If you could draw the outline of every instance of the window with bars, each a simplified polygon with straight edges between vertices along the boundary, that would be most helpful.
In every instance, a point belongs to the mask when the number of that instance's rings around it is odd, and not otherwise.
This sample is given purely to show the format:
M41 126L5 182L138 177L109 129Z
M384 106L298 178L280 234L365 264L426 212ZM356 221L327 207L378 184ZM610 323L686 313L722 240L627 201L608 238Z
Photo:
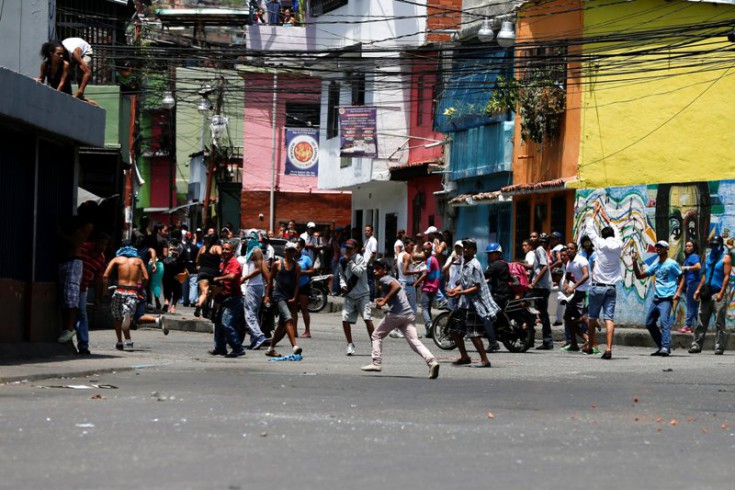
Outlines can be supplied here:
M309 3L311 16L316 17L327 13L345 5L347 5L349 0L310 0Z
M332 81L329 85L328 91L327 122L327 140L338 136L339 132L339 126L338 113L340 97L340 87L339 83Z

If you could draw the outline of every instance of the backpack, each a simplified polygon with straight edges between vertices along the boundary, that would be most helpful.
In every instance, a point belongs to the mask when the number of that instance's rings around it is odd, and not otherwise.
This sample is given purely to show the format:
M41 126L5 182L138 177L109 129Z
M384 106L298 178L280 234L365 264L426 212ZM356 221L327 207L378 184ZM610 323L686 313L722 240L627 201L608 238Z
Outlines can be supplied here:
M529 281L527 271L521 264L510 262L506 262L509 268L511 278L510 287L514 294L525 294L529 289L530 282Z

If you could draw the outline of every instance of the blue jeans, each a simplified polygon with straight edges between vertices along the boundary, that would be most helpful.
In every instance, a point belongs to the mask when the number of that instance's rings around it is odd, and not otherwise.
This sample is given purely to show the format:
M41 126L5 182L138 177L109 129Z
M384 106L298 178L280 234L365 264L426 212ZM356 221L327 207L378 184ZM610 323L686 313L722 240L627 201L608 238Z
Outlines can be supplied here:
M339 261L335 260L331 260L331 269L333 277L332 286L332 293L335 295L339 295L341 291L339 277Z
M407 299L415 315L416 315L417 311L417 295L416 288L413 283L407 282L401 282L401 284L407 297Z
M421 297L422 316L424 323L425 328L427 332L428 332L432 325L432 321L431 308L437 295L436 292L431 293L422 290Z
M646 321L646 326L659 349L663 350L670 351L671 338L670 329L673 318L671 314L672 306L672 298L667 299L655 298L648 309ZM660 319L661 330L660 332L657 323Z
M699 284L698 282L686 285L686 315L685 326L689 327L693 329L697 327L698 323L699 302L694 299L694 294Z
M196 305L199 295L198 284L197 280L199 275L195 274L190 274L187 282L185 282L183 286L184 290L182 294L184 301L191 305Z
M251 342L254 342L263 335L258 319L259 319L259 314L264 294L264 285L249 285L246 287L245 306L245 321L247 326L251 332L250 338Z
M75 326L77 333L77 345L78 349L88 349L89 345L89 332L87 310L87 301L88 291L79 292L79 301L77 319Z
M591 321L599 319L602 313L602 320L613 320L616 304L617 291L615 286L609 285L591 285L588 291L588 317Z
M243 352L243 347L237 331L237 326L242 322L243 308L243 302L241 297L228 297L223 300L219 311L216 316L214 334L214 350L219 353L225 353L228 343L233 352Z

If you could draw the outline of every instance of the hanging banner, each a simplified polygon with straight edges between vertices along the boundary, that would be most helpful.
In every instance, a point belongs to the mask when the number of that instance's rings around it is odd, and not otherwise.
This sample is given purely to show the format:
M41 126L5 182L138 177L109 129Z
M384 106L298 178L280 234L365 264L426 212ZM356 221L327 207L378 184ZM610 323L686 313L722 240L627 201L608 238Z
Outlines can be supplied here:
M339 114L340 132L340 156L345 157L360 157L377 158L376 108L372 107L355 106L353 107L340 107L338 110Z
M310 177L318 177L319 140L319 130L316 128L286 128L286 146L287 152L285 170L285 175L292 175Z

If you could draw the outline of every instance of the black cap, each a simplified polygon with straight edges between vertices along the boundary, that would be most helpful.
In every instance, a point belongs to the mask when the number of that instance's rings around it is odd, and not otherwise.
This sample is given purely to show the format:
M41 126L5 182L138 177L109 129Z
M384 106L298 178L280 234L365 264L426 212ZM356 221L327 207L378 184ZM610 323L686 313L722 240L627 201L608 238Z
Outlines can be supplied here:
M383 259L378 259L374 261L373 266L374 267L378 267L382 269L387 270L389 269L389 266L387 262Z
M724 242L722 237L718 235L714 235L716 236L711 237L709 241L709 245L714 245L719 247L723 246Z
M539 236L539 241L543 243L548 243L549 241L549 236L545 233L541 233Z

